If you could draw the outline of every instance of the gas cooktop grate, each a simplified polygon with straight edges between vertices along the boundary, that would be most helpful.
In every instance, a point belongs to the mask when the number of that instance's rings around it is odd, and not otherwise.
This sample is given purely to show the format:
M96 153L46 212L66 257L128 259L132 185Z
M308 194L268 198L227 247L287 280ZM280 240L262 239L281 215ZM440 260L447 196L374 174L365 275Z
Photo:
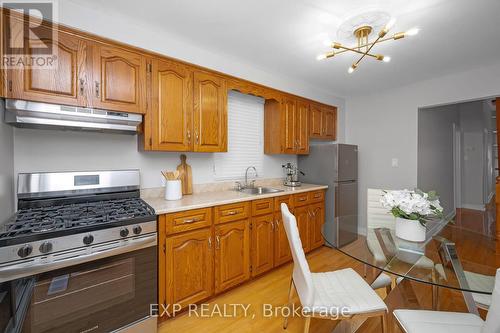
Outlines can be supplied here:
M68 230L81 227L100 225L142 217L147 217L155 214L150 207L139 198L127 198L125 199L115 199L102 201L72 204L26 209L22 209L17 212L10 221L9 221L0 228L0 239L57 231L62 230Z

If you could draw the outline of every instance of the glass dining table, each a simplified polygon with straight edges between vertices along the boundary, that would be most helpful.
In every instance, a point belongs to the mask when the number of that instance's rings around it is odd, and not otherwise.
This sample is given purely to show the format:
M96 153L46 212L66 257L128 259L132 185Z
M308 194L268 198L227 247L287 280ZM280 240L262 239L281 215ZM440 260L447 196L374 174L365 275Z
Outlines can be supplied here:
M356 230L337 230L336 225L349 225L349 223L325 223L322 232L326 245L334 248L362 263L367 267L371 267L388 274L394 284L403 278L431 285L433 290L433 307L436 308L439 287L454 289L462 292L466 304L469 312L478 314L478 307L487 308L491 300L496 269L500 266L499 257L496 253L496 246L495 239L454 225L453 221L447 222L440 220L429 221L426 225L427 231L426 240L422 242L412 242L397 238L394 231L395 225L395 219L391 216L381 218L380 216L364 218L357 216L345 216L336 219L358 219L359 225L367 225L366 235L358 234ZM347 244L337 244L338 233L343 233L344 238L349 231L354 241Z

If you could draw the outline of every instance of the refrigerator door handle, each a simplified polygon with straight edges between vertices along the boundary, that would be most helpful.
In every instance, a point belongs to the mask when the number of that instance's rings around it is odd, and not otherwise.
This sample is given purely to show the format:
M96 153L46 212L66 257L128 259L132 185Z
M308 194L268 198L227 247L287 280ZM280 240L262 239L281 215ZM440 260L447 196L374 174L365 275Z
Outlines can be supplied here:
M352 180L336 181L333 181L337 184L344 184L353 183L357 181L357 180L354 179Z

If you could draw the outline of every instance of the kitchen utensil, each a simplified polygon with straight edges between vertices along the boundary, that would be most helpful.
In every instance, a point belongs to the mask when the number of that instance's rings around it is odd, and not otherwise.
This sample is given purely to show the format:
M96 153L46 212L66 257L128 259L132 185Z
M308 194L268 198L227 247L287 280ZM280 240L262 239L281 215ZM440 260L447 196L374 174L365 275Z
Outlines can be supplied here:
M192 170L190 165L185 162L187 158L185 154L181 154L180 156L181 164L177 166L177 170L179 173L179 179L181 180L182 184L182 194L191 194L193 193L192 186Z

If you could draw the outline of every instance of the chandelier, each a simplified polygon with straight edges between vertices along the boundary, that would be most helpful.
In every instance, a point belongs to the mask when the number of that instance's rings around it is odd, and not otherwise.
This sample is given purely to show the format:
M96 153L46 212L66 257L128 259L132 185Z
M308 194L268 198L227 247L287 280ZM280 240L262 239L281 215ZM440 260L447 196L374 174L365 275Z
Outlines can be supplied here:
M337 42L332 43L331 46L334 50L326 53L320 54L317 58L318 60L322 60L336 56L341 53L350 52L356 53L360 55L359 59L352 64L348 69L348 73L352 73L359 65L362 60L366 57L370 57L378 61L388 62L392 59L388 56L380 54L371 53L373 47L377 44L391 40L397 40L418 34L419 30L418 28L413 28L405 32L398 32L391 36L387 37L388 33L395 23L395 19L391 19L380 31L374 41L369 41L369 35L373 32L373 27L370 25L363 25L356 28L353 33L357 41L357 45L350 47L345 46Z

